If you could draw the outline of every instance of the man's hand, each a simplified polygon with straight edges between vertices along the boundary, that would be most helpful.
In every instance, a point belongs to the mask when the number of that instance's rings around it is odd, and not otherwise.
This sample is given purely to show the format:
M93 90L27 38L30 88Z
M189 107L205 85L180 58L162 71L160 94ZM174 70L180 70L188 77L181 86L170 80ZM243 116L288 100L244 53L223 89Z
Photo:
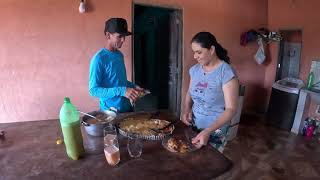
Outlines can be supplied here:
M141 87L137 85L135 88L136 90L140 91L144 91L144 88L141 88Z
M139 94L138 98L143 97L145 94L145 89L140 87L141 86L136 86L135 88L139 93Z
M126 90L125 97L129 99L131 101L129 102L134 102L138 99L140 92L141 91L135 88L127 88Z

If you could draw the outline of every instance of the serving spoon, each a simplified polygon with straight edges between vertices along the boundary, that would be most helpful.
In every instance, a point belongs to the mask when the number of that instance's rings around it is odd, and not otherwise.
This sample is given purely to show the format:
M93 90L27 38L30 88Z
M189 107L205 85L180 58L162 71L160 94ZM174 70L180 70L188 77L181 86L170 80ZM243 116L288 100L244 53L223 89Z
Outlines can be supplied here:
M79 113L86 115L93 118L97 120L101 123L106 123L110 122L110 118L108 121L108 118L104 120L97 118L96 117L92 115L78 110Z

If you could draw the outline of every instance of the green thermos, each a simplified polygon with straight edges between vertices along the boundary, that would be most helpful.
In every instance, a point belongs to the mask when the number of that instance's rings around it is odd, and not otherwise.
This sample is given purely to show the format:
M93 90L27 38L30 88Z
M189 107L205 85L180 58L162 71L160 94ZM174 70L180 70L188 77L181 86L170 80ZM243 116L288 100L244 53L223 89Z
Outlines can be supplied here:
M311 89L313 84L314 75L315 74L311 71L308 76L307 83L307 89Z

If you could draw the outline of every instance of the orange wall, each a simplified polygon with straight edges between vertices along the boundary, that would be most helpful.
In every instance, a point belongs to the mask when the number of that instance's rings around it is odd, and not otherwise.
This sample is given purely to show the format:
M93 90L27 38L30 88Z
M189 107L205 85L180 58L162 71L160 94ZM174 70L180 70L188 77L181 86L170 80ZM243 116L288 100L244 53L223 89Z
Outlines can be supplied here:
M287 31L281 32L281 34L283 38L283 39L285 42L296 43L302 43L302 32L298 30L293 30L295 31Z
M269 29L275 31L289 29L302 29L302 49L301 54L300 73L299 78L306 81L308 74L310 70L312 60L320 60L319 42L320 38L320 17L318 12L320 5L320 1L316 0L310 0L306 1L302 0L284 0L280 1L274 0L268 0L268 25ZM270 48L272 63L267 67L266 72L265 86L270 88L274 81L275 75L276 66L278 58L278 43L272 43Z
M291 30L302 29L302 47L300 69L300 73L299 78L306 82L307 77L310 70L312 60L320 60L320 46L319 42L320 38L320 12L319 14L320 0L280 0L282 1L274 0L268 0L268 25L269 29L274 31L283 30ZM275 78L275 73L278 55L278 43L272 43L270 47L271 57L271 63L266 69L265 87L269 87L269 95L271 88L272 84Z
M65 96L70 96L73 103L80 109L84 111L90 111L98 109L98 101L88 95L88 69L91 56L104 45L103 28L104 21L109 17L118 16L126 18L131 28L132 10L132 0L88 0L89 13L78 14L79 1L71 0L60 1L56 0L36 0L32 1L8 0L0 0L0 65L1 69L0 80L0 122L27 121L33 120L54 119L58 118L59 110ZM244 0L240 1L228 0L136 0L135 2L182 9L183 13L183 97L185 94L189 79L188 70L195 62L192 55L189 43L193 35L199 31L205 30L214 33L220 43L229 51L232 62L239 76L241 82L247 86L245 104L247 108L260 106L259 98L251 96L258 93L259 88L263 88L265 66L258 66L252 58L257 48L254 44L245 47L239 46L239 37L242 32L252 28L258 28L267 24L267 0ZM128 76L131 80L131 38L128 38L122 50L125 55Z

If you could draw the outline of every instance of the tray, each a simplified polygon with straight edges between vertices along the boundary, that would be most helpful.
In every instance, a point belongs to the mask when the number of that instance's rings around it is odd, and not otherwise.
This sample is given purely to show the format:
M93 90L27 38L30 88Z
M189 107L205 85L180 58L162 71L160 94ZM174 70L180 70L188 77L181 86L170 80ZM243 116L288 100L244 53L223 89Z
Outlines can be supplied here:
M166 137L170 135L171 135L175 128L174 125L173 125L167 128L170 130L165 133L155 133L155 131L153 135L144 135L136 133L128 132L120 127L120 123L116 126L118 126L119 133L123 136L128 137L133 137L148 140L162 140ZM163 120L161 121L167 121L165 122L169 123L169 121ZM126 119L122 120L124 121L128 120ZM133 118L129 118L127 119L131 119ZM150 120L152 120L151 118Z

